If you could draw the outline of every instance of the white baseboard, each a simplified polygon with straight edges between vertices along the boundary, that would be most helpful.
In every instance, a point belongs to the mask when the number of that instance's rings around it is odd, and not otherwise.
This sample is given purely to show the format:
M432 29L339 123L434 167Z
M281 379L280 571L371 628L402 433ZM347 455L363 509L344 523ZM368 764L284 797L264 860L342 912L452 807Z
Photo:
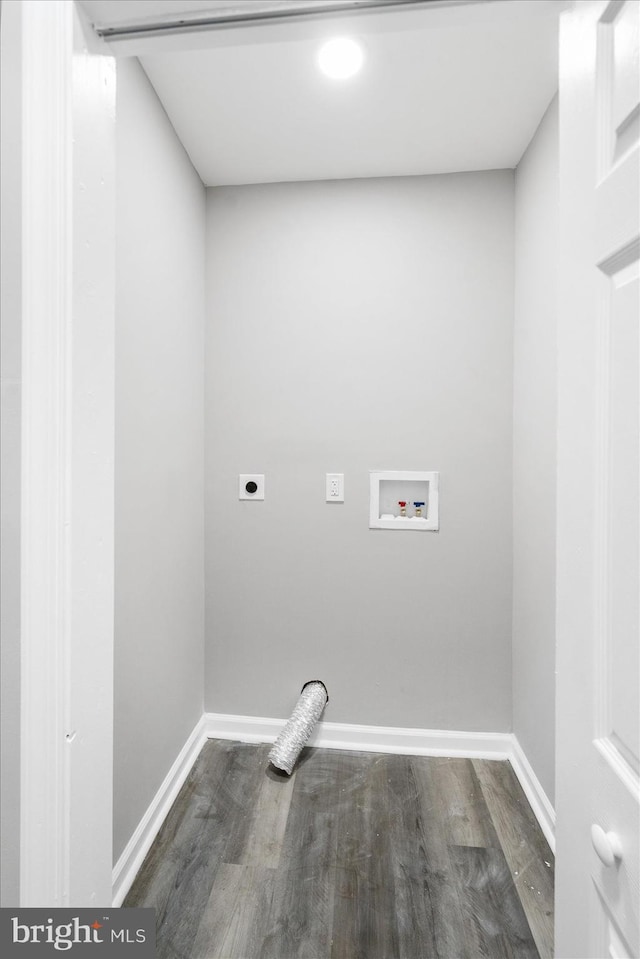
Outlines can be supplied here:
M202 716L183 747L115 866L113 872L113 906L120 907L138 872L173 803L193 766L207 738L205 730L205 717Z
M555 854L555 810L527 758L515 734L511 734L512 746L509 760L551 850Z
M551 849L555 853L555 812L515 735L511 733L472 732L373 726L319 722L309 740L309 745L326 748L425 756L437 756L501 760L509 760ZM287 720L208 713L203 715L185 744L113 870L113 906L121 905L174 800L187 777L207 738L226 739L249 743L269 743L275 741Z
M512 738L510 733L485 733L419 729L319 722L307 744L318 747L400 754L498 759L510 758L512 750ZM250 743L266 743L275 741L287 720L208 713L204 717L207 738L229 739Z

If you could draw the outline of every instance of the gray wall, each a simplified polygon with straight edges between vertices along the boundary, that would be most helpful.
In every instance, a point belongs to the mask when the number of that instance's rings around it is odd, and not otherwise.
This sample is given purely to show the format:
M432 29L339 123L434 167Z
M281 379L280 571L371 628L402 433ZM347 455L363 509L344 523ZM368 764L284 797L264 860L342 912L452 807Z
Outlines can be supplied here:
M137 60L118 63L116 331L116 530L114 855L119 856L202 712L204 523L203 512L203 362L205 191Z
M513 686L514 730L550 801L554 799L555 715L555 555L556 455L556 291L558 211L558 104L554 98L516 172L515 235L514 427Z
M21 161L21 41L20 4L14 0L5 0L1 8L0 33L0 117L1 121L0 140L1 231L0 334L1 429L0 454L0 737L0 802L0 904L5 907L16 906L19 901L20 748L20 511L21 407Z
M319 677L327 682L331 699L324 718L338 722L495 731L511 728L513 172L501 171L476 174L223 188L208 190L206 404L207 615L205 704L208 711L286 717L303 681ZM368 530L368 469L439 469L441 526L439 534ZM237 501L238 472L266 473L265 503ZM345 505L324 503L324 473L345 473Z

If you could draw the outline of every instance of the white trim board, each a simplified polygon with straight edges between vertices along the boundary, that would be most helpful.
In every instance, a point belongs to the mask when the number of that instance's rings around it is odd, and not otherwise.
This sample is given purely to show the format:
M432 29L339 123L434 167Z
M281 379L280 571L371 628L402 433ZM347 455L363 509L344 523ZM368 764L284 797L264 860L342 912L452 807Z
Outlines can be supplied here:
M437 756L499 760L509 760L551 849L555 851L555 813L516 737L511 733L485 733L370 726L322 722L317 725L307 744L317 747L412 755ZM207 739L225 739L248 743L269 743L275 740L287 721L278 719L207 713L202 716L174 763L119 859L113 871L113 906L120 906L129 890L180 789L185 781Z
M113 906L120 907L138 872L170 809L192 768L200 752L208 737L205 731L205 717L202 716L183 747L129 841L113 870Z
M554 806L547 796L515 734L511 734L512 748L509 760L551 850L555 854L555 825L556 819Z
M318 722L306 745L317 747L412 755L459 756L470 758L507 759L511 756L510 733L485 733L419 729ZM275 740L287 721L280 719L205 713L206 733L208 738L230 739L248 743L267 743Z
M95 758L111 756L113 723L113 485L115 170L115 63L108 57L90 55L78 26L76 5L68 0L34 0L22 4L14 22L16 49L22 50L22 69L12 95L21 118L22 135L16 141L21 173L21 230L12 228L21 263L21 348L20 629L20 906L86 906L107 900L111 886L112 764Z
M72 200L71 175L73 19L71 5L59 1L21 5L23 53L22 94L23 151L22 342L21 583L21 767L20 906L67 906L69 882L71 729L69 721L72 602L71 543L69 528L72 482L72 403L69 387L69 363L73 342L72 309Z

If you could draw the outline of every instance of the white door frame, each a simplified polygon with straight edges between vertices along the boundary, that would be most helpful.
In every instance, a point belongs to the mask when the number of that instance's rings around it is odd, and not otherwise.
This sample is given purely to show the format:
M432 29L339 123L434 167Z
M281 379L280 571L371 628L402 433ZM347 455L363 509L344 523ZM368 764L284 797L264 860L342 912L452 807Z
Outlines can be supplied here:
M23 54L22 92L23 122L23 229L21 541L21 787L20 902L21 906L111 905L111 859L113 635L114 261L115 73L112 60L87 53L73 0L31 0L21 5Z

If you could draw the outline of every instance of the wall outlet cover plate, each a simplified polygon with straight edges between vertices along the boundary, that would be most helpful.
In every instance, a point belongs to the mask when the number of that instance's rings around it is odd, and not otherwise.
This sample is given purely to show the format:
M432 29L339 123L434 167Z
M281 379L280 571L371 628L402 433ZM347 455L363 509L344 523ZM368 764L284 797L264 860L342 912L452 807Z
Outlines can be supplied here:
M239 474L239 500L265 500L265 474Z
M326 491L325 496L326 502L344 502L344 474L340 473L326 473Z

